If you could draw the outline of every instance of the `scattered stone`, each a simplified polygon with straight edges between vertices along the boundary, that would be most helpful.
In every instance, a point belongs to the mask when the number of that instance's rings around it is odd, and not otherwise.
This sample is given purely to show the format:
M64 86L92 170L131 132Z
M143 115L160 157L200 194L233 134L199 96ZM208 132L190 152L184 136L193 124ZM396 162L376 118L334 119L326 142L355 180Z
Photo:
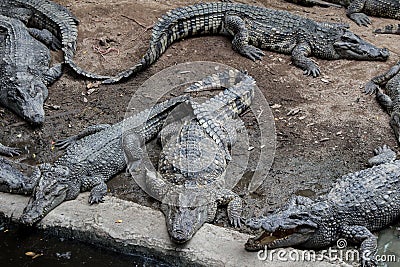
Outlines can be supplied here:
M293 116L299 113L301 110L300 108L296 108L292 109L285 115L289 116Z

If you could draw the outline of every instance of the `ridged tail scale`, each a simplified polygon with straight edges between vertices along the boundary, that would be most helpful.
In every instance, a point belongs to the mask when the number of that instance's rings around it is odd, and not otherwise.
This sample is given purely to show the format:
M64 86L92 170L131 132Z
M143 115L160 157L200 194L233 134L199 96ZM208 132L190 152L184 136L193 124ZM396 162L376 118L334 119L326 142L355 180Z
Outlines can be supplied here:
M229 70L227 71L212 75L201 81L197 82L185 90L185 92L193 92L221 88L228 88L216 96L208 100L204 103L199 104L193 101L191 103L194 114L199 123L212 138L215 142L225 150L228 160L231 159L227 147L233 144L235 138L232 134L238 126L237 117L251 105L254 96L255 80L250 76L243 72L235 70Z

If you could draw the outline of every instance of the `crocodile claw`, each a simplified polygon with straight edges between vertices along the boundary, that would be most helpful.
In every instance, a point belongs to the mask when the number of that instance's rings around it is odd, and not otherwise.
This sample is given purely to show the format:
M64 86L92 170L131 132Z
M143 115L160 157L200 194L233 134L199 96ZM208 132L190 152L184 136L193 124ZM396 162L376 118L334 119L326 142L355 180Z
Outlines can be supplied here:
M5 146L0 143L0 154L3 154L9 156L19 156L21 152L21 150L17 148Z
M364 89L364 93L368 95L372 95L373 94L378 90L379 90L379 86L375 83L371 81L370 81L365 85Z
M319 76L320 74L320 69L317 67L315 67L304 71L304 75L311 76L313 76L315 78Z
M61 149L65 149L72 144L77 140L77 137L76 136L72 136L67 138L66 139L58 140L55 142L55 146L59 147Z
M104 202L103 196L90 195L89 198L89 204L95 204Z
M252 61L261 60L262 58L265 54L263 51L251 45L247 45L242 48L242 54L251 59Z
M362 26L369 27L367 26L371 24L371 21L368 16L363 13L354 13L348 16L359 26Z
M235 227L236 228L240 228L241 226L241 222L242 218L240 217L234 217L230 219L230 221L231 225Z

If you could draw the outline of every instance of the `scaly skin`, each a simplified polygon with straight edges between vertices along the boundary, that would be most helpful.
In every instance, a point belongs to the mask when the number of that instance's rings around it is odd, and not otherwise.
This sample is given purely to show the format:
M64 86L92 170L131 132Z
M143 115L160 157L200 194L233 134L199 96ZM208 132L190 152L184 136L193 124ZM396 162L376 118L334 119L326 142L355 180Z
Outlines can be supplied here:
M156 136L169 112L175 106L187 100L188 96L179 96L156 105L152 108L139 113L113 125L96 125L88 128L79 134L58 142L56 145L66 149L65 154L59 158L52 164L43 164L39 166L41 174L32 184L34 184L33 194L23 212L21 221L26 224L32 224L37 222L53 209L63 202L77 197L80 192L90 190L89 204L102 202L107 190L106 181L126 167L126 161L122 146L122 129L128 129L133 132L136 137L139 146ZM140 155L135 155L140 160ZM30 188L25 188L28 193Z
M43 106L48 94L47 86L52 83L62 74L60 64L50 67L50 51L43 43L32 37L25 25L17 19L13 19L0 15L0 90L0 104L8 108L29 122L35 125L39 125L43 123L44 119L44 111ZM38 38L42 35L38 34Z
M320 70L316 63L308 57L313 56L324 59L386 60L389 55L388 50L378 48L362 39L347 29L348 25L314 21L288 12L241 4L225 3L204 3L175 9L166 13L153 28L153 32L148 51L136 65L110 79L103 81L103 83L114 83L132 76L145 69L157 60L173 42L189 37L200 35L228 35L233 36L232 44L234 49L244 56L254 60L261 59L264 54L260 49L264 49L272 51L291 55L293 63L308 75L319 76Z
M204 223L212 221L216 215L217 205L228 204L227 211L231 224L236 227L240 226L240 217L242 209L242 202L238 195L225 187L225 171L230 158L228 147L234 143L234 133L240 124L236 117L251 105L254 92L255 81L249 75L236 71L227 71L207 78L194 84L185 91L194 92L207 89L223 87L227 89L216 96L201 104L190 101L190 111L186 112L182 122L176 121L163 128L161 135L163 148L159 158L158 172L147 171L145 184L148 193L162 202L161 208L166 218L167 228L171 238L174 242L183 243L191 239ZM130 148L125 152L130 153Z
M0 154L8 156L16 156L20 155L20 149L12 147L6 146L0 143Z
M360 245L360 258L363 266L376 266L375 258L377 243L377 237L370 232L379 230L396 221L400 216L400 161L395 159L397 154L385 146L374 151L377 155L369 160L369 164L375 166L357 172L348 174L339 179L328 194L315 200L299 196L294 197L284 206L273 213L264 217L250 219L245 223L252 228L264 228L260 236L249 239L244 247L248 250L253 251L262 250L266 247L270 249L294 246L307 249L318 249L334 244L338 239L343 238Z
M57 49L61 48L64 54L64 63L68 64L75 72L88 78L102 80L110 77L99 75L83 70L72 61L76 50L77 39L78 29L77 31L78 20L68 9L54 2L47 0L2 0L0 3L0 14L6 16L16 18L26 23L28 27L33 27L32 32L39 32L44 29L48 30L46 41L53 49Z
M376 94L376 98L380 105L382 105L390 115L390 124L394 132L397 141L400 145L400 61L393 66L390 70L383 74L375 77L365 85L365 94Z
M21 194L31 194L36 181L40 175L40 170L36 167L30 177L27 176L14 167L12 162L4 158L0 157L0 191L5 192Z
M321 0L284 0L286 1L298 4L307 5L322 5L326 2L326 5L335 4L347 7L347 11L346 13L348 17L360 26L368 26L371 22L367 15L379 17L390 18L400 20L400 2L397 0Z
M387 25L382 28L374 30L374 33L385 34L399 34L400 36L400 24L395 25L391 24L390 24L388 25Z

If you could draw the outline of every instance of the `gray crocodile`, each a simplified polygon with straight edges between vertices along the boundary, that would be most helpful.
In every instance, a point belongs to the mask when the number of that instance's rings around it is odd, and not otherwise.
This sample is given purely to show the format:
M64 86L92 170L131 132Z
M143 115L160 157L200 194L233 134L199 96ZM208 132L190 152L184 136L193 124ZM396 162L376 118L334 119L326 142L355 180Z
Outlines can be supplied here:
M166 218L167 229L172 240L177 243L184 243L191 239L204 223L213 221L217 210L217 206L227 204L228 217L232 226L239 227L242 208L242 199L225 185L226 178L225 174L229 157L227 147L233 145L235 136L231 134L241 125L237 115L244 111L251 104L254 93L255 82L253 78L243 73L231 70L211 76L189 87L185 92L192 92L209 88L229 88L200 105L191 99L189 103L189 112L183 112L189 117L183 117L179 123L174 122L164 127L161 133L163 148L159 158L158 171L152 171L146 168L145 191L162 202L161 208ZM129 146L124 146L125 151L129 156L132 151L136 154ZM169 129L170 125L174 130Z
M360 26L368 26L371 22L367 15L395 19L400 20L400 2L397 0L322 0L285 0L285 1L308 6L313 5L322 5L330 6L331 4L343 6L347 8L346 15L352 20Z
M32 35L36 35L45 40L50 47L51 45L53 49L61 49L64 54L64 62L74 70L78 74L93 79L102 80L110 77L95 74L82 69L74 63L73 58L76 50L78 33L77 26L79 22L77 18L66 8L54 2L47 0L2 0L0 3L0 14L6 16L16 18L24 22L29 27L31 27L30 31Z
M138 140L144 143L156 136L169 112L175 106L187 100L187 96L183 95L160 103L149 109L143 111L111 126L106 124L92 126L78 134L56 143L60 148L66 148L66 152L52 164L46 163L39 165L40 176L36 175L30 178L30 184L21 188L19 183L15 189L10 184L8 190L17 190L22 193L33 194L23 212L20 222L31 225L37 222L62 202L76 198L80 192L90 190L89 204L102 202L107 190L106 181L126 167L125 157L121 146L122 132L123 126L135 132Z
M43 124L45 115L43 106L48 94L47 86L51 84L62 75L61 64L50 67L50 62L51 58L49 50L44 43L32 37L25 25L21 21L0 15L0 104L8 108L29 122L35 125Z
M284 11L270 9L243 4L223 2L225 3L203 3L175 9L168 12L155 24L148 50L139 62L134 66L118 74L114 77L103 81L104 84L114 83L132 76L145 69L157 60L174 41L193 36L211 34L233 36L233 49L252 60L260 60L264 54L260 49L266 49L272 51L291 55L293 63L307 74L315 77L320 74L320 70L316 63L308 57L313 56L324 59L385 60L389 57L389 50L378 48L362 39L347 29L349 25L323 22L319 22Z
M385 73L377 76L370 80L365 86L364 92L367 94L373 94L375 93L378 103L384 107L390 116L390 124L394 132L397 141L400 145L400 61Z
M360 259L363 266L376 266L375 258L377 243L377 237L372 232L382 229L400 218L400 160L395 160L396 153L384 145L374 151L376 155L369 160L369 164L373 167L345 175L339 179L329 193L315 200L305 197L295 196L284 206L271 214L263 217L247 219L246 225L257 229L262 228L263 232L257 237L249 239L244 247L248 250L253 251L286 247L296 247L308 249L317 249L329 246L341 238L360 245Z
M383 34L399 34L400 36L400 24L395 25L393 24L390 24L386 25L382 28L376 29L375 28L374 33Z

